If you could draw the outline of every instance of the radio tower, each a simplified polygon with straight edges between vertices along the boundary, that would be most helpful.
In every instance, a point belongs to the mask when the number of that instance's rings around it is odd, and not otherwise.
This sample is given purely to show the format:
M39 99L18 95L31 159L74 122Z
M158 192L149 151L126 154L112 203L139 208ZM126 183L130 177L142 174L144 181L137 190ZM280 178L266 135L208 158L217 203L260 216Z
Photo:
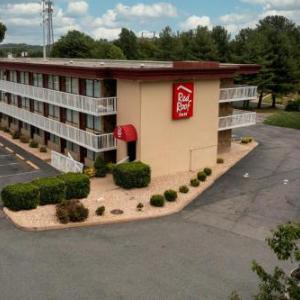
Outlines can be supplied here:
M49 55L52 48L53 42L54 44L53 24L53 17L52 19L53 13L53 1L51 0L42 0L42 8L43 28L43 56L45 60L48 54Z

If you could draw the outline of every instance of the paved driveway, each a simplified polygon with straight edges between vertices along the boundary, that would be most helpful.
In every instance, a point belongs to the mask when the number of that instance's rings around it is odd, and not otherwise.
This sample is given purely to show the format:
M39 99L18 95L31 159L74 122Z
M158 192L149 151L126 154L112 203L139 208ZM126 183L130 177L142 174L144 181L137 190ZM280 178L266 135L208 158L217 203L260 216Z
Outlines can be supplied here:
M260 146L183 211L175 215L159 219L140 222L61 231L29 233L16 230L5 218L0 219L0 266L1 300L66 299L201 299L226 299L232 290L238 290L245 299L250 299L257 285L256 278L250 269L251 262L254 258L270 268L276 260L263 241L266 232L276 224L298 218L300 214L299 194L300 190L300 131L258 125L254 127L241 130L235 133L253 135L261 142ZM247 171L251 177L246 179L242 176ZM288 185L283 184L283 179L289 179Z

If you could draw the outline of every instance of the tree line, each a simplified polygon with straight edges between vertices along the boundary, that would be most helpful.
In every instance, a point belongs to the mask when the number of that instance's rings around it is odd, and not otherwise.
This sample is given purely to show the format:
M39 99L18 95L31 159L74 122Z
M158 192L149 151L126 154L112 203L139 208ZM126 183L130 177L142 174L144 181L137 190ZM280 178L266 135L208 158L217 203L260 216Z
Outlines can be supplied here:
M249 28L241 29L235 36L231 36L229 32L222 26L216 26L211 29L200 26L193 30L183 31L174 31L168 26L161 31L158 36L148 37L139 37L131 30L123 28L117 40L110 41L103 39L96 40L83 32L75 31L70 31L59 39L54 45L51 52L51 57L72 58L78 58L148 60L169 60L173 61L184 60L211 60L226 63L253 63L262 65L261 71L256 77L246 78L247 83L251 83L259 86L260 96L259 107L265 93L272 93L273 106L275 106L277 96L285 95L291 93L296 93L300 91L300 27L286 17L280 16L268 16L258 22L255 28ZM0 24L0 40L5 36L1 32Z

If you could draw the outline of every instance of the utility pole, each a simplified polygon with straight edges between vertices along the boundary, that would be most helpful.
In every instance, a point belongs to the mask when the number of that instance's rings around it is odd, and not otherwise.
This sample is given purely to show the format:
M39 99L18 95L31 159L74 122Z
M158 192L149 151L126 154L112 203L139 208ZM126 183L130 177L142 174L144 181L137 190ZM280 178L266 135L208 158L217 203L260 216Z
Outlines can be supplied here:
M43 57L45 60L50 53L54 42L53 23L53 1L51 0L42 0L42 7L43 37Z

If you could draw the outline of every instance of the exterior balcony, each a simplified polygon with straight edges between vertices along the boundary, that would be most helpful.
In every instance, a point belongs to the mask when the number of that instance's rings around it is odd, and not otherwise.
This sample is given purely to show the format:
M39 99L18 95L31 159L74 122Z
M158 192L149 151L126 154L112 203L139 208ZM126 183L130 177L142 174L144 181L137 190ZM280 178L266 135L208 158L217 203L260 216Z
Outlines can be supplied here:
M114 137L113 133L101 134L99 135L88 132L77 128L45 117L17 107L12 105L7 104L3 102L0 102L0 112L36 127L70 141L88 149L95 152L102 152L116 149L116 141Z
M233 102L238 101L252 100L256 100L257 98L257 86L241 86L237 87L227 88L223 88L220 90L220 94L219 103Z
M96 116L100 116L116 114L117 106L117 97L100 98L96 98L73 94L54 90L27 85L22 84L3 80L0 80L0 90L4 92L10 93L16 95L29 98L50 104L62 107L71 109L77 111L82 112Z
M250 112L239 110L233 110L233 114L228 116L220 117L219 120L219 131L222 131L237 128L255 125L256 123L256 113L254 112Z

